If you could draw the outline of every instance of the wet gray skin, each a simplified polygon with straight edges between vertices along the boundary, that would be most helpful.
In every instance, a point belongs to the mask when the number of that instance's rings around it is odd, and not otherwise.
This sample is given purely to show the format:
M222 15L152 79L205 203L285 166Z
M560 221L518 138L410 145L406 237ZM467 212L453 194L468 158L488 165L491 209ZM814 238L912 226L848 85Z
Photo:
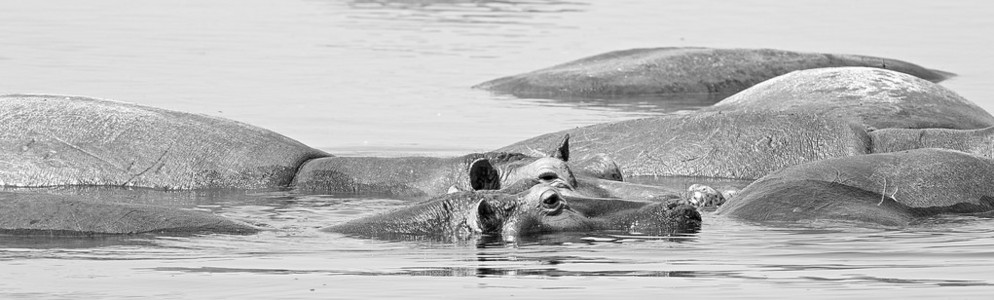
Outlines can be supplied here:
M512 242L521 238L544 233L567 232L585 232L597 230L624 230L629 232L656 235L668 235L680 233L693 233L700 229L700 214L692 207L675 202L657 203L635 202L612 199L597 199L565 196L561 191L568 188L564 182L541 183L535 180L524 180L500 191L469 191L452 193L411 206L383 214L359 219L325 228L326 231L362 237L405 240L418 239L449 241L464 241L482 237L498 237L502 240Z

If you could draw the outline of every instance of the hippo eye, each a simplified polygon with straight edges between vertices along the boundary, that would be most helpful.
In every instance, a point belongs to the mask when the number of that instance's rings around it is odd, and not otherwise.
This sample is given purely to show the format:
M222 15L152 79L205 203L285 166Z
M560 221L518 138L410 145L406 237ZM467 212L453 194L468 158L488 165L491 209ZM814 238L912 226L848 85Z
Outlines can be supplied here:
M550 213L555 213L562 209L565 202L559 193L553 190L549 190L541 194L540 201L540 207L544 210Z
M559 178L558 174L557 174L554 172L543 172L545 173L541 173L538 177L538 179L545 181L551 181Z

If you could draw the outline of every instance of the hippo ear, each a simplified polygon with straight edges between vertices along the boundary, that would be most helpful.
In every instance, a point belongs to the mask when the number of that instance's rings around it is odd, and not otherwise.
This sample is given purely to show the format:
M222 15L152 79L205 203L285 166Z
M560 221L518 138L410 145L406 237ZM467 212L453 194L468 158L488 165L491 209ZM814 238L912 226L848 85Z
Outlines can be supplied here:
M501 185L500 179L500 175L497 169L492 165L488 159L481 158L472 162L469 167L469 172L470 184L473 190L495 190L500 189Z
M549 155L550 157L555 158L561 159L563 161L569 161L569 140L570 136L567 132L564 136L560 143L556 147L556 149L552 151Z
M497 231L500 227L501 219L498 215L498 210L484 199L477 202L475 209L470 210L467 220L468 225L473 231L481 233L491 233Z
M452 194L462 192L462 190L457 187L458 186L453 185L449 187L446 193L447 194Z

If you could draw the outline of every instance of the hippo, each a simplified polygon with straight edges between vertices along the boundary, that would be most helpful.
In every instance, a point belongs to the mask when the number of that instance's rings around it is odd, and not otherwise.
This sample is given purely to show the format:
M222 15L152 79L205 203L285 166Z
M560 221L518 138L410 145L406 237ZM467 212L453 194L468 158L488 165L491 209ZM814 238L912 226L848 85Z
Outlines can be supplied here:
M303 192L330 192L334 193L353 192L377 194L408 199L440 195L451 189L459 191L496 189L498 185L487 185L486 181L506 185L528 177L544 181L562 178L573 186L577 186L577 177L622 181L623 177L616 164L609 157L597 156L578 161L569 161L569 135L565 135L562 139L555 143L550 152L538 157L517 153L499 152L477 153L451 158L429 157L398 157L392 158L370 157L328 157L315 159L305 162L298 171L293 183L296 190ZM469 178L492 178L498 180L470 181ZM480 172L492 172L489 174L474 174Z
M657 199L663 195L678 195L678 191L661 187L622 183L624 177L617 165L608 156L597 154L579 159L570 160L569 149L568 133L555 143L550 152L538 158L519 153L499 152L476 153L453 158L425 157L398 157L392 158L370 157L326 157L308 161L299 169L292 185L298 193L352 193L371 194L408 200L428 198L452 191L491 190L528 178L544 182L561 179L572 188L564 193L588 197L607 198L620 197L641 200Z
M717 210L717 214L747 221L762 222L792 222L829 220L878 224L888 226L906 226L927 217L952 213L980 213L994 210L994 160L954 150L926 148L888 153L881 153L821 160L788 167L763 177L746 187Z
M626 176L692 176L747 179L756 179L788 166L824 159L868 154L874 152L873 139L890 134L880 129L889 126L940 126L946 128L980 128L994 125L994 117L967 100L928 81L920 80L888 70L850 67L796 71L782 76L795 81L772 79L772 83L758 85L730 97L728 102L698 111L594 125L539 136L494 150L511 152L540 149L558 136L569 133L572 137L572 151L579 155L603 153L613 158ZM764 100L766 94L762 90L784 90L777 99L797 99L781 106ZM827 92L820 87L840 87L853 86L849 91ZM893 135L895 139L918 139L910 135ZM816 99L807 105L805 99ZM884 133L871 135L874 130ZM832 99L833 94L844 96Z
M421 203L382 214L358 219L321 229L325 231L361 237L388 239L424 239L456 242L489 237L511 242L531 236L546 233L603 230L622 230L629 233L659 236L690 233L696 233L701 227L701 214L693 207L677 201L655 203L635 202L613 199L594 199L567 196L562 193L562 179L544 183L533 179L524 179L510 187L496 191L463 191L444 195Z
M688 94L713 94L710 104L764 81L793 71L818 68L856 66L886 69L908 74L934 82L939 82L954 75L947 72L932 70L904 61L869 56L807 53L768 49L719 49L696 47L668 47L662 48L633 49L609 52L522 74L495 79L472 87L525 98L568 98L629 97L641 95Z

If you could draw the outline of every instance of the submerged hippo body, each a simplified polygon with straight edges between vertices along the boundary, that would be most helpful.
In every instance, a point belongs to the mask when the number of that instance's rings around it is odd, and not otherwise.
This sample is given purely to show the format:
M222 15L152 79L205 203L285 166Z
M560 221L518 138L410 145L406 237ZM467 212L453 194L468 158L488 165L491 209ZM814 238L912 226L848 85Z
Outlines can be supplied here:
M527 73L496 79L473 86L477 88L522 97L552 98L567 97L592 97L703 93L721 95L715 101L771 78L797 70L831 67L858 66L888 69L910 74L936 83L947 78L952 74L927 69L917 65L897 60L867 56L806 53L767 49L658 48L614 51Z
M431 239L453 241L467 240L483 236L498 236L507 241L513 241L526 236L545 233L602 230L625 230L644 234L665 235L696 232L700 227L700 214L692 207L675 202L659 203L630 202L621 200L587 199L565 196L556 185L534 181L521 190L521 185L499 191L471 191L449 194L408 207L383 214L355 220L323 229L325 231L341 233L355 236L390 239ZM577 201L577 209L571 206L572 201Z
M36 235L80 235L103 234L160 233L175 233L179 234L204 233L248 234L258 232L259 228L242 222L230 220L210 213L163 206L121 203L111 203L60 195L8 192L0 192L0 233Z
M950 128L979 128L994 125L994 117L972 103L930 82L885 70L866 68L833 68L799 71L773 79L770 84L761 84L741 92L713 107L688 113L594 125L543 135L495 150L509 152L540 148L558 136L569 133L572 137L573 151L580 155L603 153L613 158L626 175L693 176L756 179L781 168L805 162L831 158L867 154L874 150L870 131L877 127L907 127L938 126ZM778 101L767 101L767 95Z
M826 220L855 221L899 226L911 223L920 218L946 213L976 213L994 210L994 160L947 149L920 149L891 153L883 153L825 160L789 167L764 177L749 185L718 210L719 214L750 221L803 221Z
M0 120L0 158L0 185L23 187L77 185L94 186L122 186L164 189L259 188L285 186L291 182L299 165L309 159L329 155L271 131L221 118L166 110L119 102L80 97L37 95L0 95Z

